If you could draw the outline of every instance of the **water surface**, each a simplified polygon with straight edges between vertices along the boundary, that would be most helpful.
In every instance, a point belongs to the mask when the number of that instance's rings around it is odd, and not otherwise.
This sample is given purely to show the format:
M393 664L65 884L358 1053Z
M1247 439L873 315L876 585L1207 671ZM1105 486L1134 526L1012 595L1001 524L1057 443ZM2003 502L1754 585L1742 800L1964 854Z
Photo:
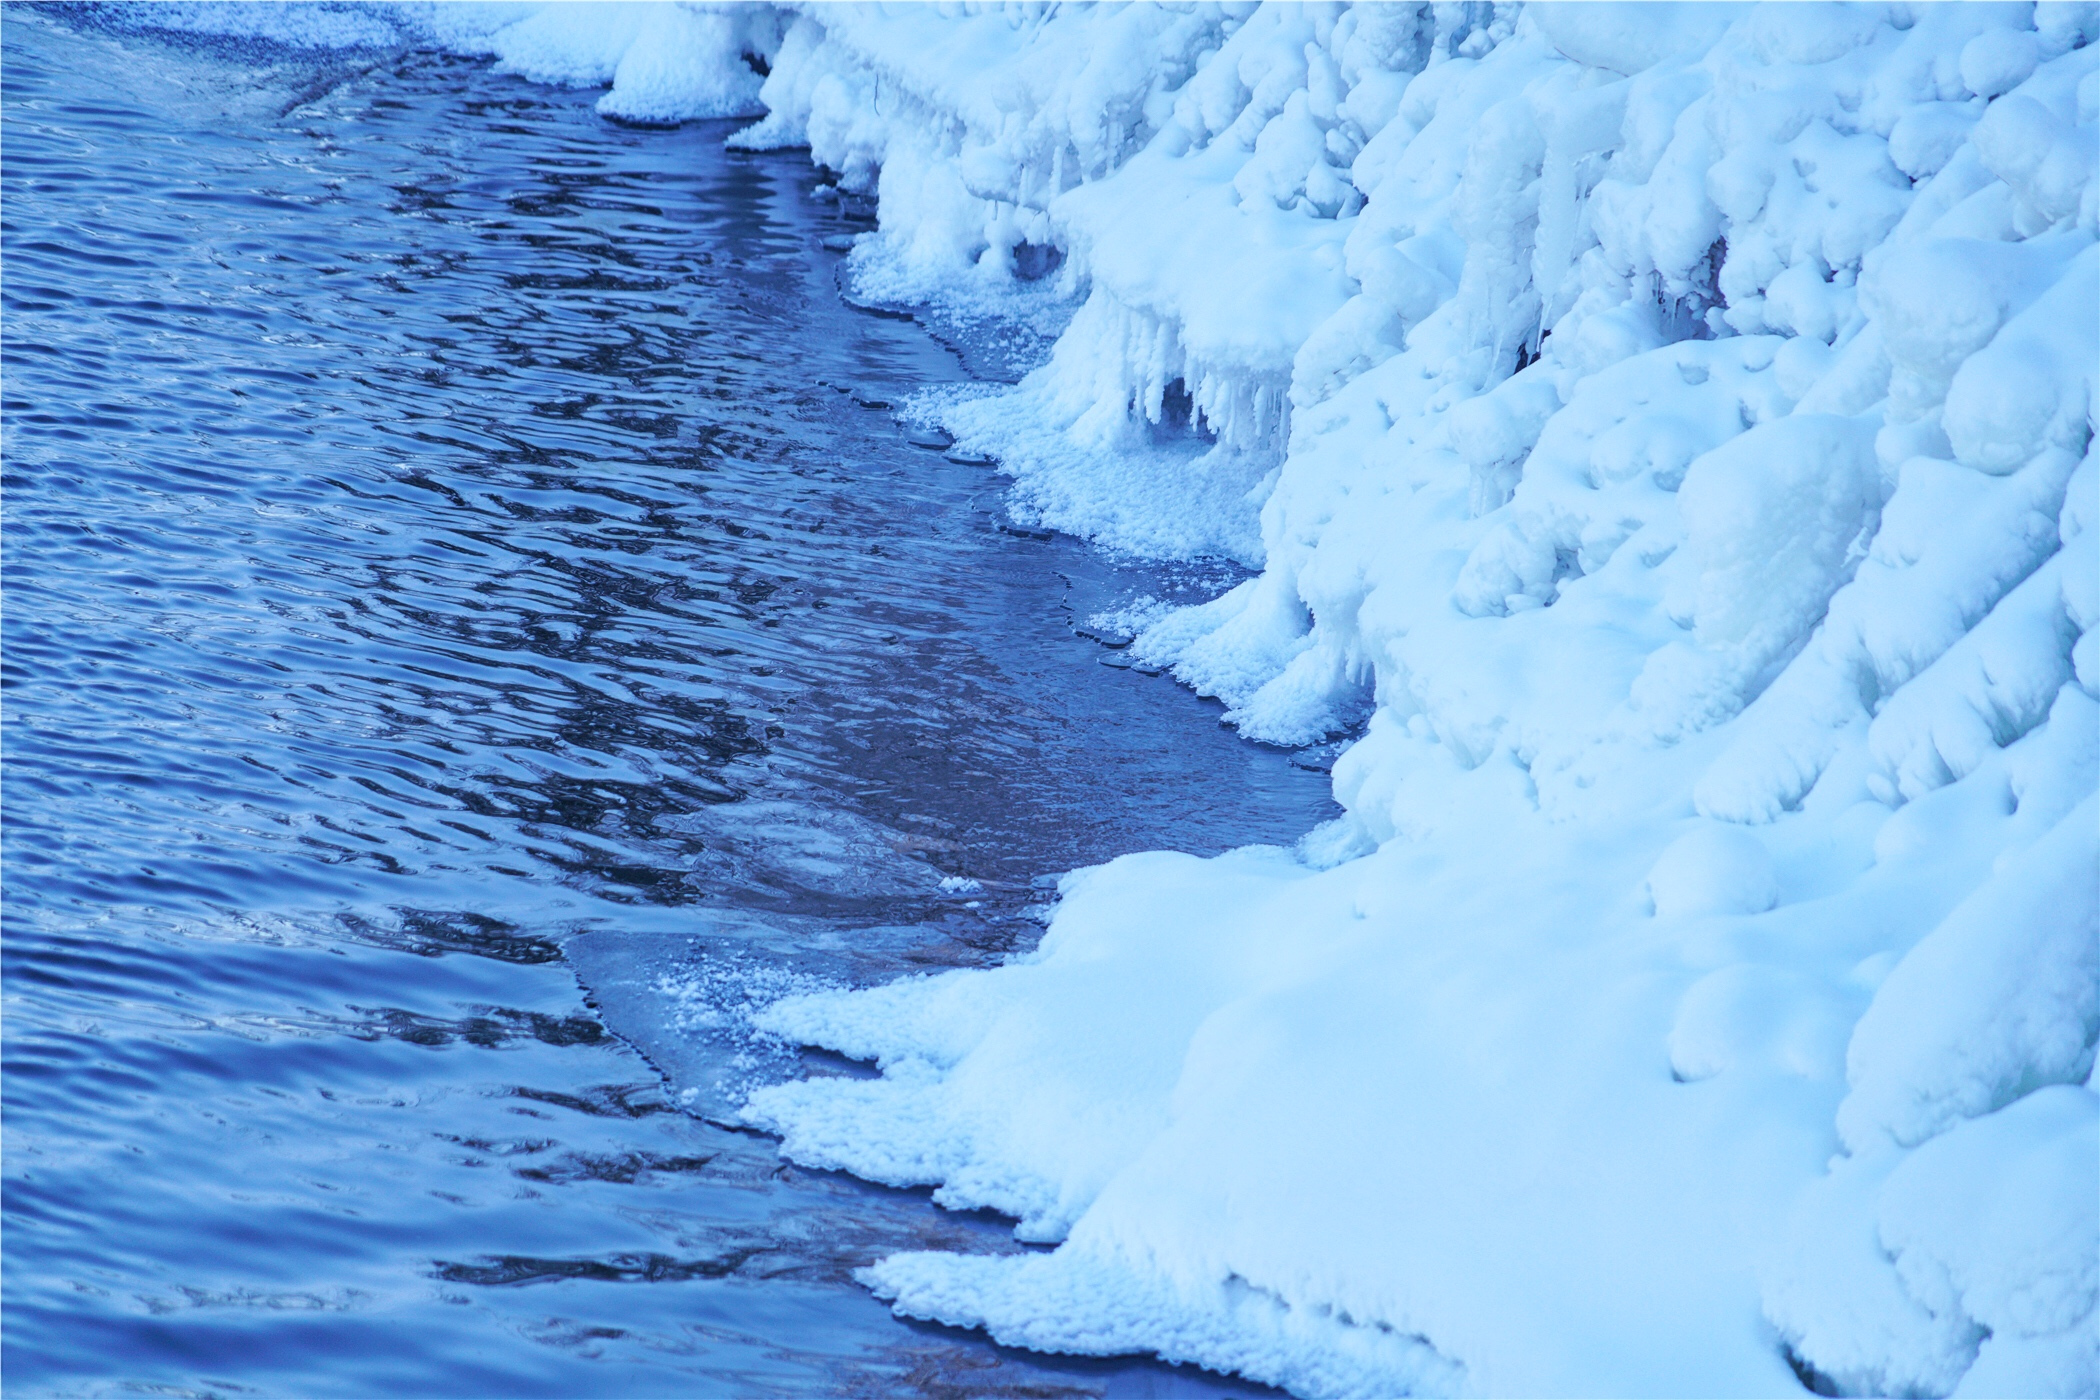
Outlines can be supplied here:
M1037 935L1044 876L1128 850L1286 840L1330 813L1324 784L1218 728L1215 709L1162 680L1107 667L1073 621L1134 592L1195 595L1230 580L1220 569L1148 570L1002 530L1000 478L907 442L888 405L967 371L912 323L855 312L835 295L839 210L815 198L805 156L725 153L722 123L643 131L598 119L591 101L432 54L307 53L109 32L93 12L4 10L5 620L5 1375L17 1394L1249 1394L1251 1386L1151 1363L1024 1357L966 1333L899 1322L849 1272L897 1247L1014 1248L1003 1222L781 1163L769 1141L715 1123L754 1078L800 1070L741 1031L749 1003L791 988L990 961Z

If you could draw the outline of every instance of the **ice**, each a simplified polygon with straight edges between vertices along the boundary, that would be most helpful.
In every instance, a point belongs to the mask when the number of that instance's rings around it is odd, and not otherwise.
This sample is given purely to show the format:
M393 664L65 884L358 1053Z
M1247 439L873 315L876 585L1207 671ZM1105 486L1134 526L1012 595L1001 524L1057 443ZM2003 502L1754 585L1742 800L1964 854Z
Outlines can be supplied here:
M1249 968L1201 956L1207 930L1174 914L1193 886L1214 898L1219 867L1161 852L1120 861L1064 882L1059 920L1029 963L1011 966L993 987L959 973L881 989L858 1002L820 995L781 1002L759 1019L774 1035L815 1040L883 1065L885 1078L862 1082L850 1107L824 1085L803 1082L761 1091L751 1101L750 1120L783 1131L787 1153L813 1165L841 1167L892 1185L939 1185L936 1200L964 1209L988 1206L1017 1217L1023 1239L1062 1239L1102 1186L1164 1125L1183 1050L1198 1021L1249 981ZM1269 894L1274 876L1303 873L1279 852L1251 852L1236 859L1245 870L1228 891L1255 899ZM1136 970L1113 954L1139 928L1154 930ZM886 1129L901 1119L942 1128L907 1143ZM1159 983L1170 978L1179 983L1171 1000L1158 996ZM1081 1007L1089 1024L1075 1028L1068 1017ZM1109 1079L1121 1086L1113 1095L1098 1092ZM900 1016L894 1008L913 1003L920 1009ZM1004 1085L1026 1084L1015 1096Z
M404 43L404 19L412 26L414 18L377 6L253 3L245 0L170 0L166 3L118 3L104 7L103 19L118 25L175 33L261 41L304 50L351 49L393 49Z
M1014 387L922 406L964 452L997 459L1017 519L1156 557L1229 557L1261 572L1208 603L1120 614L1131 657L1221 700L1242 735L1280 745L1347 739L1332 778L1347 815L1287 850L1135 855L1070 878L1041 947L1003 967L787 998L755 1014L766 1033L877 1061L883 1074L767 1087L746 1108L795 1158L1005 1211L1051 1252L1011 1258L897 1255L866 1275L902 1311L1069 1352L1155 1351L1322 1395L1487 1394L2095 1394L2095 1100L2100 563L2092 444L2100 347L2100 8L2093 5L1227 4L1182 7L1038 4L438 10L446 41L547 80L607 85L606 112L642 121L763 109L738 145L806 148L839 190L877 205L845 264L855 296L1061 328L1049 357Z

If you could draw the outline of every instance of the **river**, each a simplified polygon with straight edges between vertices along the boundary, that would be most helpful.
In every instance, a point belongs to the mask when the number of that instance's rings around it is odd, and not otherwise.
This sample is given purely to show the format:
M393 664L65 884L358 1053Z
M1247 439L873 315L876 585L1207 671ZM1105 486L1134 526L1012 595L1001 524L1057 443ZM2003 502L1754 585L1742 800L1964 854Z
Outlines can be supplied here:
M1074 632L1092 611L1137 595L1201 598L1238 577L1225 565L1148 566L1002 528L1002 478L910 440L893 405L996 362L839 298L837 245L865 225L818 196L806 155L726 152L727 122L641 130L597 117L592 94L550 90L441 54L309 51L128 32L93 10L4 10L4 733L5 1373L10 1394L1255 1395L1261 1388L1147 1361L1037 1357L894 1317L849 1275L894 1248L1016 1249L1004 1221L781 1162L771 1142L725 1122L744 1089L772 1075L862 1071L748 1037L748 1007L783 991L996 960L1038 936L1050 876L1124 851L1286 841L1333 812L1324 782L1219 727L1216 709Z

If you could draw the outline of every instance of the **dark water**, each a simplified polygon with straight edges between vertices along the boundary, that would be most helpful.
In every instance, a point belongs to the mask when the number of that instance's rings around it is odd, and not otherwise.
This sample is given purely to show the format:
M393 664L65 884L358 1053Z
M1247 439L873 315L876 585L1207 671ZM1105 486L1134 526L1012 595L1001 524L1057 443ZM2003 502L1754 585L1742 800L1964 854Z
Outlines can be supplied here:
M1253 1387L1150 1363L1036 1358L893 1318L848 1275L896 1247L1014 1248L1001 1222L781 1163L769 1141L716 1124L753 1078L800 1069L739 1029L747 1003L793 987L992 960L1035 935L1036 877L1128 850L1286 840L1329 813L1324 784L1219 730L1213 710L1163 681L1105 667L1072 618L1135 591L1201 590L1219 577L1111 567L1075 543L1002 534L998 477L907 443L882 404L965 371L912 324L852 311L834 293L838 211L811 198L805 157L725 154L722 125L635 131L597 119L590 101L431 55L324 57L106 35L80 13L4 9L5 619L5 1385L14 1394L1247 1394Z

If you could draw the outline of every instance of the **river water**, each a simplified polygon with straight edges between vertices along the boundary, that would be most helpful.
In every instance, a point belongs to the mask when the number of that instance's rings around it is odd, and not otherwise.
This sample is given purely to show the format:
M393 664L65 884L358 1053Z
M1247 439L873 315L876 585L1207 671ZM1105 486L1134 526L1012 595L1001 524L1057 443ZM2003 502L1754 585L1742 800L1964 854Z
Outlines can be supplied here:
M1220 567L1148 568L1001 529L1001 479L908 441L888 405L969 371L914 323L853 310L836 295L837 240L859 226L814 196L806 156L726 153L727 123L638 130L597 118L591 101L438 55L306 52L117 32L95 13L7 6L4 13L5 581L5 1381L13 1394L1249 1395L1259 1388L1148 1361L1039 1358L891 1316L849 1273L894 1248L1016 1249L1002 1221L780 1162L770 1141L721 1122L758 1078L858 1071L747 1038L748 1005L789 989L991 961L1038 935L1045 876L1127 850L1287 840L1332 812L1323 783L1220 729L1214 705L1104 659L1074 621L1130 595L1198 596L1231 580Z

